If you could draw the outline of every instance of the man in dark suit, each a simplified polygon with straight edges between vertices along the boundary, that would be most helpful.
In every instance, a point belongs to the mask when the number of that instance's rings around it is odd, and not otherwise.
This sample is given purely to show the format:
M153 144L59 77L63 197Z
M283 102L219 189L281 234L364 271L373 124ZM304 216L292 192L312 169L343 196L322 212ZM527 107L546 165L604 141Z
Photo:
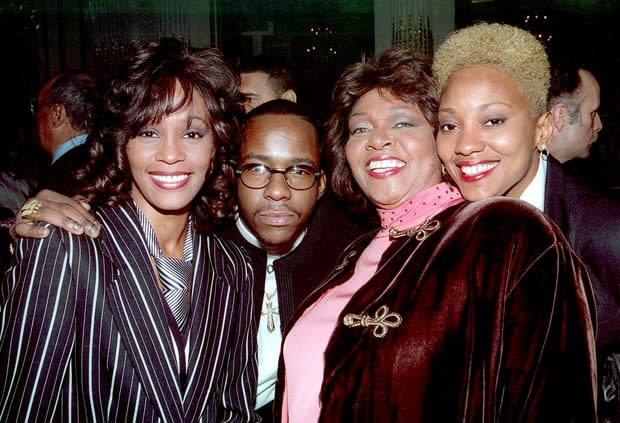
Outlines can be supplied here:
M620 203L610 198L605 197L591 190L586 184L564 171L560 163L550 157L547 164L544 210L562 230L572 247L587 267L597 300L598 318L597 344L601 347L614 346L620 352L620 286L617 282L620 278Z
M88 159L88 149L85 144L88 134L92 128L98 99L98 91L95 79L88 74L75 72L64 72L56 75L47 81L39 93L36 101L32 105L32 110L35 115L40 146L52 159L48 173L40 180L39 189L47 188L70 196L76 194L79 187L72 173L74 168Z
M597 345L599 393L599 418L601 422L620 421L620 245L620 202L596 193L583 182L569 174L558 161L549 156L546 168L544 210L561 229L572 247L587 267L596 299L597 317Z

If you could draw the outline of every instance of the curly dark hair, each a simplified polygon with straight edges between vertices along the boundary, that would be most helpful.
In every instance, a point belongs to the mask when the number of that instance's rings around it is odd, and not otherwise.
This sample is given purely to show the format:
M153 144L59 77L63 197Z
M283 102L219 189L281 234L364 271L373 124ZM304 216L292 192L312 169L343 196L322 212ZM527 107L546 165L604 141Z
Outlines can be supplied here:
M438 128L437 110L438 106L438 97L430 75L430 62L426 57L411 50L399 48L390 48L375 59L365 60L347 67L338 80L333 91L328 120L326 126L324 145L329 170L331 186L334 192L345 200L353 211L371 214L374 209L353 178L345 156L345 146L349 138L348 122L351 111L358 99L368 92L376 88L381 92L388 94L401 101L417 105L433 129L434 136Z
M116 78L112 80L104 96L101 119L89 139L91 160L81 172L81 177L87 181L82 192L92 203L111 206L128 197L131 184L131 176L126 151L128 141L133 138L149 123L157 122L192 101L194 93L199 94L204 100L214 135L215 156L211 174L194 200L191 211L205 224L213 224L232 216L235 203L233 184L229 177L229 162L239 135L239 76L218 49L210 48L191 50L181 41L173 38L164 38L157 42L132 44L133 51L127 63ZM181 87L184 96L180 102L174 99L177 82Z

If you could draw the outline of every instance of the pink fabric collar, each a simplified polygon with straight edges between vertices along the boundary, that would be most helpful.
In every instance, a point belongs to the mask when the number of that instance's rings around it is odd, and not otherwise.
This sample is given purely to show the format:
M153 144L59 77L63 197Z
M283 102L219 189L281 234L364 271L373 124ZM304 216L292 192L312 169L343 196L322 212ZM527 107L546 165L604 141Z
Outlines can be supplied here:
M390 226L402 230L418 226L426 220L453 204L460 202L462 198L458 190L446 183L440 183L417 194L406 203L394 210L378 210L382 223L382 229L361 254L356 264L354 273L348 281L329 290L316 302L306 309L302 317L293 325L284 342L283 355L286 367L285 388L282 410L283 422L317 422L320 414L319 394L323 380L324 366L324 354L331 336L339 320L339 315L353 295L373 276L376 271L382 256L391 243L388 233Z
M393 227L399 230L409 229L420 225L428 218L433 216L452 205L456 204L463 201L461 194L456 188L444 182L432 186L414 196L408 201L397 208L392 210L381 209L377 209L379 215L381 220L381 230L378 236L387 235L389 229Z

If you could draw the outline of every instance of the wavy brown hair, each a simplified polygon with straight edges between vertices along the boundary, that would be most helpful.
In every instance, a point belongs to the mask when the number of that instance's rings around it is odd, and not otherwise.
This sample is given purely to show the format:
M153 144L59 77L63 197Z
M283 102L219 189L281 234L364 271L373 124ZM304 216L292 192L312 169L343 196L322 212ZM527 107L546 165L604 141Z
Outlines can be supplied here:
M210 48L191 50L178 39L164 38L159 41L146 44L134 43L127 63L111 83L104 96L101 116L97 126L89 138L91 160L81 172L80 176L86 180L82 193L93 203L111 206L128 197L131 184L131 174L126 152L127 142L138 134L147 124L159 122L167 115L175 112L192 100L196 92L204 101L214 138L215 155L211 174L194 200L192 210L203 223L217 223L222 219L232 216L235 200L232 182L227 176L230 157L235 148L234 143L239 137L239 77L218 49ZM181 86L183 97L181 101L175 101L174 96L177 83Z
M326 127L324 146L329 169L331 186L334 192L345 200L351 209L358 212L371 213L374 209L353 178L345 156L345 146L349 138L348 122L351 111L358 99L368 92L376 88L381 92L407 103L417 105L436 133L438 126L437 112L438 102L437 94L430 76L430 63L428 58L411 50L399 48L393 48L387 50L376 59L364 60L348 67L337 81L332 94L329 117Z

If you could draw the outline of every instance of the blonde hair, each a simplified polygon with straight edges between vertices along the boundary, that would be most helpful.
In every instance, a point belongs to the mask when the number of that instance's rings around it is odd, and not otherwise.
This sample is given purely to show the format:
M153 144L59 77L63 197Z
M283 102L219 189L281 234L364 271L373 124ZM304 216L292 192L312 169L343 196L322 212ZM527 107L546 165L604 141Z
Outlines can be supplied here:
M547 92L550 84L550 66L544 47L534 36L525 30L509 25L494 23L479 23L454 32L446 40L438 49L434 56L432 67L433 78L439 93L445 88L448 78L455 72L467 67L479 65L487 65L510 76L515 79L528 99L533 115L539 115L546 111Z

